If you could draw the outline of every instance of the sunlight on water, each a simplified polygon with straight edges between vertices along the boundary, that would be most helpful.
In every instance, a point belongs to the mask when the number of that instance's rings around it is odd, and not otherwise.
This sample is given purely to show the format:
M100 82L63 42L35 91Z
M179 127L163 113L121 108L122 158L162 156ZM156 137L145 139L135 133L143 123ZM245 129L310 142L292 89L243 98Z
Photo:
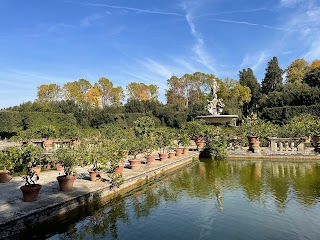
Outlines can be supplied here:
M320 235L320 164L312 162L304 163L266 161L262 162L242 161L229 161L213 162L209 160L202 160L199 164L192 166L142 188L123 198L118 198L98 209L90 216L75 219L62 231L47 233L50 239L319 239Z

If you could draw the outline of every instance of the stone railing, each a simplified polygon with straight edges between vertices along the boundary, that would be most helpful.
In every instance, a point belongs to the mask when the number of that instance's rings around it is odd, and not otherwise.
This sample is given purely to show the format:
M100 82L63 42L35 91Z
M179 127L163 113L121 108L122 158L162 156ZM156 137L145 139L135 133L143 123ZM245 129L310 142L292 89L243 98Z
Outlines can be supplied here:
M5 141L0 141L0 150L3 150L9 147L19 146L22 145L18 142L11 142L4 140Z
M296 151L301 152L306 150L307 144L305 138L282 138L270 137L272 138L268 138L269 142L269 150L272 152L287 152L291 151L292 152Z

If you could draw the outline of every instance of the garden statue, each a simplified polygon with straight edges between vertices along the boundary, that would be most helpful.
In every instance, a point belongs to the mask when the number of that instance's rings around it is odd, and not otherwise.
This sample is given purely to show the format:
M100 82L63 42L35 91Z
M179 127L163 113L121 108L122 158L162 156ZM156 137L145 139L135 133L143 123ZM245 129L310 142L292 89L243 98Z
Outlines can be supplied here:
M208 99L208 104L206 108L212 116L213 115L219 115L223 112L223 108L225 105L221 102L224 100L217 98L217 93L218 87L217 82L214 78L213 81L211 85L212 95L212 99L210 102Z

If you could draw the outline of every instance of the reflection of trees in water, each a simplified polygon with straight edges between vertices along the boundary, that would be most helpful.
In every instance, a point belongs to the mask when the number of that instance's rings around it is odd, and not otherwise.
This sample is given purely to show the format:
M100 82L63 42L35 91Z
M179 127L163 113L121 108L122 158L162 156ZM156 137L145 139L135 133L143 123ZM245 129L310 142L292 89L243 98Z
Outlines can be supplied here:
M59 238L62 239L86 239L90 238L94 239L104 237L102 238L110 237L110 235L112 239L118 239L118 221L122 221L124 223L129 223L129 218L127 212L126 206L125 199L121 197L117 197L111 201L102 209L97 210L94 215L88 217L82 221L74 225L72 230L71 228L68 232Z
M239 180L240 184L247 196L249 201L261 201L265 194L271 194L277 206L282 209L286 207L289 193L293 193L293 198L306 206L310 206L318 202L320 195L320 167L318 163L314 162L286 162L264 161L259 162L239 161L230 161L229 164L237 165L241 165L241 167L234 167L233 174L239 174Z
M156 209L162 201L179 201L179 196L186 194L192 198L211 198L215 200L219 211L223 210L224 191L234 191L242 189L245 194L248 201L255 202L264 202L270 195L280 210L284 210L287 205L289 193L291 197L300 203L306 206L311 206L317 203L320 198L320 165L316 163L260 161L216 161L208 160L176 172L168 177L143 188L126 198L119 197L110 202L104 209L98 210L95 214L76 224L70 226L70 232L61 238L77 239L96 238L107 238L118 239L118 226L120 222L130 224L130 218L139 219L142 217L146 217L152 213L152 209Z

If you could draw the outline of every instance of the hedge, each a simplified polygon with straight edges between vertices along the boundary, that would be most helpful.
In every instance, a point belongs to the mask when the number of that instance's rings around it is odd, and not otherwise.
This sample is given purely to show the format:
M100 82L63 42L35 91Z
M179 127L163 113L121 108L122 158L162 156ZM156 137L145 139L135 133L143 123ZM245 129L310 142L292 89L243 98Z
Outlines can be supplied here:
M35 128L39 128L41 126L50 125L58 127L59 126L73 126L77 124L76 120L72 114L51 113L43 112L27 112L5 111L0 111L0 133L15 133L23 130Z
M320 118L320 104L314 104L316 105L304 106L288 106L284 107L266 108L263 109L260 115L261 118L272 122L281 125L286 124L294 117L298 115L305 114L310 114L314 116L319 116Z

